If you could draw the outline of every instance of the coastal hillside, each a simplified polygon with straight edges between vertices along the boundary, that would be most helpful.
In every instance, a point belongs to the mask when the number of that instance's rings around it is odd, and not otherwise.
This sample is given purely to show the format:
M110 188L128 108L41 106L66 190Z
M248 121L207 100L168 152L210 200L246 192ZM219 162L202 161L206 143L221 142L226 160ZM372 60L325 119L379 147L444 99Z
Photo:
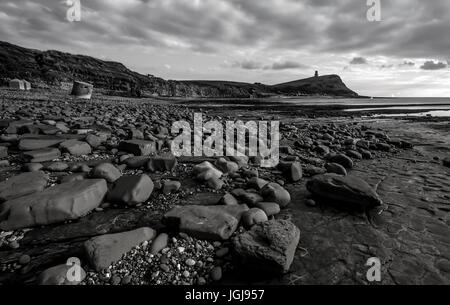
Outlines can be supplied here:
M134 96L153 96L199 98L241 98L260 97L278 95L322 95L347 97L358 95L353 91L348 89L339 76L334 75L315 77L272 86L257 83L253 84L225 81L183 81L167 80L149 75L143 75L129 69L119 62L105 61L88 56L71 54L52 50L48 51L43 51L25 48L8 43L0 41L0 78L1 85L5 85L9 79L17 78L29 80L34 87L60 87L75 80L79 80L91 83L97 88L103 89L115 94L124 94Z
M335 96L358 96L358 94L347 87L342 80L338 75L326 75L324 76L320 76L303 79L280 84L272 86L273 90L281 94L291 95L297 93L309 95L319 94Z

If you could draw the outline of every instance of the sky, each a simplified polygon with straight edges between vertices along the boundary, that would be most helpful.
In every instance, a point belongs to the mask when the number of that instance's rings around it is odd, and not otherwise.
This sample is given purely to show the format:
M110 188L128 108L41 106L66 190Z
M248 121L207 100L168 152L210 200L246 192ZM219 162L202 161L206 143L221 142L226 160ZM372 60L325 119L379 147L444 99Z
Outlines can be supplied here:
M321 75L339 74L348 87L362 95L409 97L450 97L450 0L380 0L380 21L369 22L370 17L377 7L376 0L79 0L81 8L80 21L70 22L67 18L67 12L76 0L0 0L0 40L45 51L50 49L93 56L101 59L121 62L131 69L144 74L150 74L167 79L201 79L226 80L274 84L312 76L317 69Z

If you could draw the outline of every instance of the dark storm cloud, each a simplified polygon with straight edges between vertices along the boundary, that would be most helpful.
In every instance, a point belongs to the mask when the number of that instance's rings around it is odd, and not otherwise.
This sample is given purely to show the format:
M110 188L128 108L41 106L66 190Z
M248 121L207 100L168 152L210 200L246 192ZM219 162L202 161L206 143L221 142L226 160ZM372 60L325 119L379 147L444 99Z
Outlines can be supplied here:
M362 57L354 57L349 63L353 65L358 65L367 64L368 62L366 58Z
M415 66L415 63L411 61L404 61L403 63L398 66L411 66L409 67Z
M442 62L438 62L436 63L432 61L426 61L420 68L424 70L438 70L443 69L447 67L447 64L446 64Z
M291 61L285 61L283 62L278 62L271 64L273 65L268 67L268 68L274 70L284 70L289 69L304 68L308 68L308 66L302 64L297 62Z
M271 52L301 50L316 54L364 54L368 57L374 55L401 58L446 58L450 47L450 0L421 1L413 0L381 1L381 22L368 22L366 15L368 7L363 0L208 0L98 0L92 1L82 0L82 23L70 23L64 20L67 8L65 1L51 0L32 1L24 0L1 0L0 5L0 38L25 45L44 41L50 48L78 46L109 46L113 48L123 45L132 46L159 47L169 49L187 49L203 53L217 53L224 49L257 48L258 50Z
M308 66L302 64L294 61L289 61L275 62L271 64L267 65L265 65L261 62L250 60L245 60L241 62L234 62L231 67L238 68L239 68L247 70L256 70L260 69L267 70L284 70L304 68L308 68Z
M232 67L245 69L246 70L253 70L260 69L263 67L262 63L250 60L246 60L241 62L236 62L232 64Z

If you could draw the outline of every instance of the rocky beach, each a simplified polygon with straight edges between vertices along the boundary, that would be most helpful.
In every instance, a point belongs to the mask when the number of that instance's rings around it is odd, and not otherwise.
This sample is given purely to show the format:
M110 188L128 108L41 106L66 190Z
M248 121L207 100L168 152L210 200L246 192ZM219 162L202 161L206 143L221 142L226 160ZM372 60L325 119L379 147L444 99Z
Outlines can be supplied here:
M248 107L212 107L162 99L121 97L95 93L91 100L75 99L62 90L35 89L31 92L2 89L0 95L0 283L5 284L160 285L296 284L370 284L366 277L368 259L374 257L381 261L381 284L450 284L450 218L450 137L449 118L373 118L325 107L312 109L289 105L270 109L259 99ZM172 123L181 120L192 122L194 112L201 112L207 120L276 120L280 122L280 163L274 168L262 167L260 157L176 157L171 154L170 145L175 136L171 132ZM80 277L71 281L67 276L73 266L80 264Z

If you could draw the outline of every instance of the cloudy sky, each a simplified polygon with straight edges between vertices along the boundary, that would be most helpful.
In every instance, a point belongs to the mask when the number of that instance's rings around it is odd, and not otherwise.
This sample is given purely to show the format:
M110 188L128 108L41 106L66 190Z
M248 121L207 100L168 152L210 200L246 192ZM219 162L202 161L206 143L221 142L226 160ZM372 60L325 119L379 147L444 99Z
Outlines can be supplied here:
M42 50L53 49L122 62L129 68L145 74L152 74L168 79L222 79L273 84L310 76L317 70L322 74L339 74L347 85L360 94L378 96L450 96L450 0L381 0L381 22L368 22L366 0L81 0L81 22L69 22L65 16L69 7L66 0L0 0L0 40Z

